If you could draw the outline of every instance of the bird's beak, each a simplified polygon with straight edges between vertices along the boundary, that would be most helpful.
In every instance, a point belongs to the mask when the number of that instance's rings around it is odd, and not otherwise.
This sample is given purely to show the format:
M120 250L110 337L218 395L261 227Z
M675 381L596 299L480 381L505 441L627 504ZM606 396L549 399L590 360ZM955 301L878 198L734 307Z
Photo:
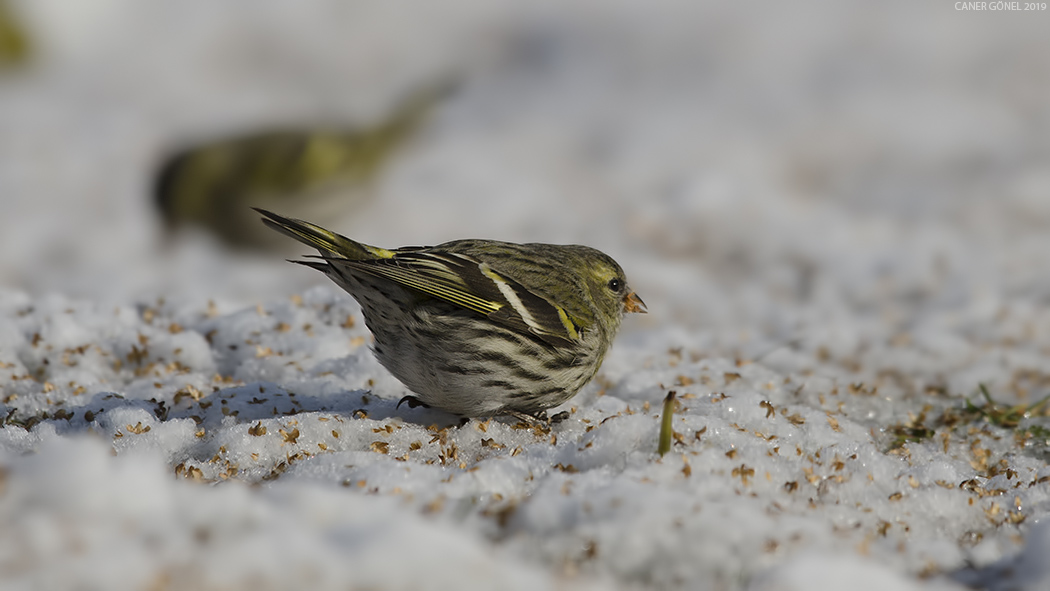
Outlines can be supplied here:
M624 312L629 313L647 313L646 305L635 292L630 292L623 298Z

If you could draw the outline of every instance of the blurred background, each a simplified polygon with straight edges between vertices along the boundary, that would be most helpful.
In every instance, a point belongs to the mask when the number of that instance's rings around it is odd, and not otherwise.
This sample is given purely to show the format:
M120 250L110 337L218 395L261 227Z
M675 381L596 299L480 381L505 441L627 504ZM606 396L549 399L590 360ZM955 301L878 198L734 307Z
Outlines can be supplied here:
M1014 293L1041 304L1050 300L1050 34L1050 13L957 11L953 2L794 2L783 6L665 0L645 2L447 0L414 4L376 0L1 0L0 5L0 285L37 294L56 292L105 302L156 299L245 303L279 298L325 280L320 275L284 262L298 247L254 238L250 203L308 218L361 241L391 248L471 237L592 244L618 259L650 307L649 324L747 326L786 334L808 319L864 314L895 327L915 323L924 310L989 305Z

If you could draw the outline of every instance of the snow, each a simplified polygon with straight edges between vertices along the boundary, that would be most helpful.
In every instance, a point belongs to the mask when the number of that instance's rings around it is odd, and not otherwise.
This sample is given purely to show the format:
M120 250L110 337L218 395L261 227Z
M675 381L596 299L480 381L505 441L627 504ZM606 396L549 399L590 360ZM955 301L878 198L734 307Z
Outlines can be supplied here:
M452 0L411 6L385 2L168 2L23 0L13 3L37 42L36 60L24 71L0 71L0 537L0 587L7 589L521 589L932 590L1050 588L1050 418L1039 402L1050 385L1050 179L1049 42L1041 12L958 12L952 5L800 3L778 7L674 2L511 3ZM630 316L596 380L561 408L572 416L547 430L504 418L464 422L438 411L394 406L408 392L374 360L358 305L318 273L284 262L285 253L231 253L204 232L164 242L147 193L156 159L181 141L278 122L372 121L405 92L453 72L464 82L384 176L372 201L325 225L368 243L389 247L474 237L590 244L617 258L651 313ZM677 392L672 451L656 455L662 400Z

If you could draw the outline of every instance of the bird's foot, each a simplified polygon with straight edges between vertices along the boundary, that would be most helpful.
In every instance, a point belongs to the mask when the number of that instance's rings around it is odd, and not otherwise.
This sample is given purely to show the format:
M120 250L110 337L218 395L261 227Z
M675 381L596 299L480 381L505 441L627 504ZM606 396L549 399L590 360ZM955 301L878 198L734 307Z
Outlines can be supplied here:
M520 422L529 427L536 426L547 426L546 413L542 411L543 413L543 418L533 415L518 411L508 410L502 414L513 417L519 420Z
M402 403L406 403L410 409L418 407L429 408L431 407L414 396L408 395L401 398L395 407L397 410L401 405Z
M569 411L564 411L549 417L547 413L544 409L533 414L525 413L520 411L508 410L503 413L516 418L526 425L531 426L536 426L547 429L554 425L567 419L570 415Z
M567 411L563 411L550 416L548 420L551 425L557 424L562 422L569 418L571 412Z

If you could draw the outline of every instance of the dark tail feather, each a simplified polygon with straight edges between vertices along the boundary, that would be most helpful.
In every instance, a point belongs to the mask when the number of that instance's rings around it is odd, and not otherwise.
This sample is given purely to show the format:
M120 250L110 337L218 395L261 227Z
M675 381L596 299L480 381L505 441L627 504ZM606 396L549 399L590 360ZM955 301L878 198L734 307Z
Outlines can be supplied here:
M302 243L317 249L324 254L355 260L375 258L374 249L361 244L311 223L301 220L285 217L260 208L252 208L264 216L263 223L275 230L291 237Z
M294 263L309 267L322 272L327 273L330 267L326 260L327 259L317 260L293 260L289 259L288 262Z

